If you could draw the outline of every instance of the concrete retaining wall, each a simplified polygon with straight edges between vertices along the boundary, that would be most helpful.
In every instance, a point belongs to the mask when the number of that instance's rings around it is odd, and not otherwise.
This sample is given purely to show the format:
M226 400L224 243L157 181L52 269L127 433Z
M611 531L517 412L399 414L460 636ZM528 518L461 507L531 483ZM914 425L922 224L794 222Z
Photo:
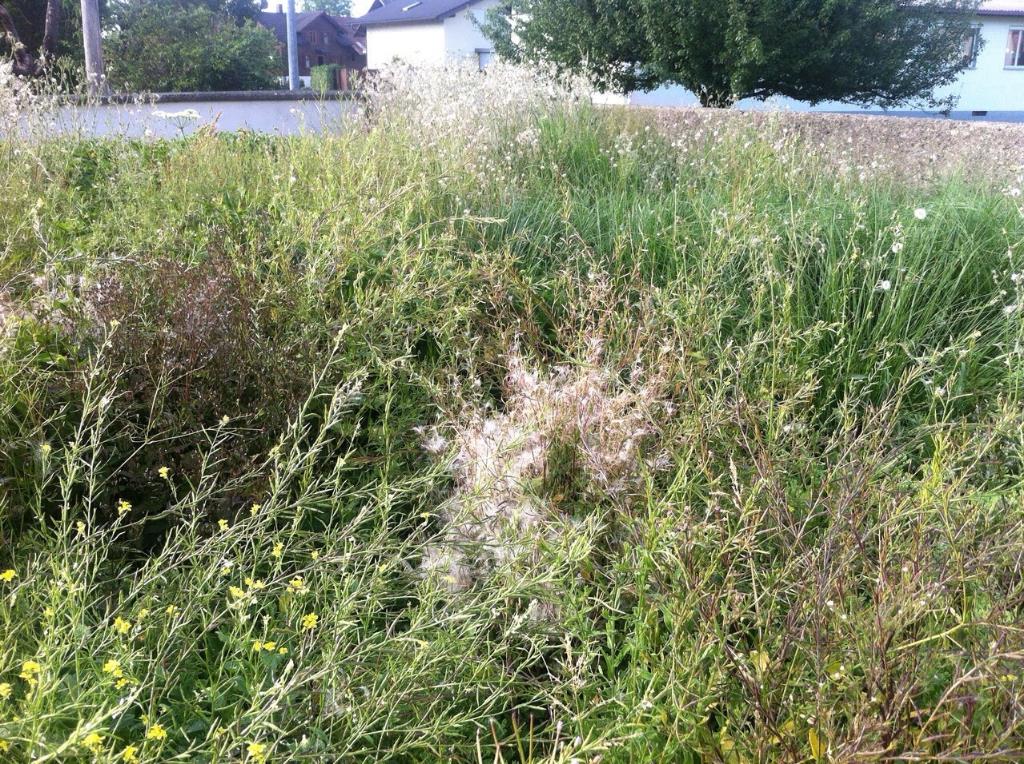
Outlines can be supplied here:
M69 102L56 108L40 120L26 123L23 128L26 132L42 132L50 135L76 133L92 136L154 137L169 138L190 133L212 123L219 130L234 131L246 129L259 132L291 135L306 131L317 133L336 130L355 109L355 102L348 93L327 93L322 96L311 92L270 91L246 93L174 93L156 94L150 99L110 98L98 103Z

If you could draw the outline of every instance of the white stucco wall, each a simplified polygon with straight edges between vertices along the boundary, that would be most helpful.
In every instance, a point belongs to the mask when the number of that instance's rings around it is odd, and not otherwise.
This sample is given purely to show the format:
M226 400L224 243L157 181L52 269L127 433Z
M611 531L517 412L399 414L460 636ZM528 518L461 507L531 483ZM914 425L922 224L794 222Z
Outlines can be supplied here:
M980 37L984 42L974 68L966 70L954 84L936 92L941 97L951 94L960 96L953 113L977 111L1024 113L1024 69L1005 69L1004 61L1009 29L1024 28L1024 17L1007 17L979 16L974 22L981 27ZM860 107L834 102L825 102L812 107L805 103L786 98L778 97L762 101L747 100L739 102L737 107L747 109L785 109L795 111L878 111L877 107ZM699 102L691 92L679 86L660 88L649 93L630 93L629 103L641 105L681 106L695 105Z
M500 4L498 0L485 0L459 12L455 15L444 20L445 48L446 54L449 59L476 58L478 49L493 50L493 44L481 31L475 22L484 22L486 11Z
M367 28L367 68L378 69L397 60L414 65L442 65L446 57L444 25L438 23L422 23L373 26Z
M257 132L286 135L308 133L338 132L355 111L355 103L349 100L253 100L232 101L176 101L172 103L149 105L130 104L118 105L63 106L41 114L27 115L18 122L22 136L43 138L71 134L87 137L172 138L211 126L218 131L251 130ZM179 113L188 110L196 111L197 119L160 116L158 112Z
M494 46L483 34L473 19L483 21L487 10L499 4L499 0L484 0L439 22L372 26L367 28L367 67L373 70L396 60L415 65L439 65L449 60L468 59L477 60L477 49L491 50Z

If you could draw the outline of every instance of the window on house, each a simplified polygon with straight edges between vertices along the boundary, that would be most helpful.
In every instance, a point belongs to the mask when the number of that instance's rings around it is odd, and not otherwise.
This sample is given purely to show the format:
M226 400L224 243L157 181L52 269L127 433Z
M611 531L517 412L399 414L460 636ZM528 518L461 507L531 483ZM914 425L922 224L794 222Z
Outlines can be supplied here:
M1005 67L1010 68L1024 68L1024 29L1017 28L1009 31L1005 60Z
M325 59L323 55L318 55L317 58L317 65L322 67L325 63Z
M478 58L478 66L481 71L485 70L493 62L494 56L493 50L485 49L476 49L476 53Z
M968 68L975 68L976 66L980 40L980 27L975 26L971 28L964 40L963 47L964 58L967 63Z

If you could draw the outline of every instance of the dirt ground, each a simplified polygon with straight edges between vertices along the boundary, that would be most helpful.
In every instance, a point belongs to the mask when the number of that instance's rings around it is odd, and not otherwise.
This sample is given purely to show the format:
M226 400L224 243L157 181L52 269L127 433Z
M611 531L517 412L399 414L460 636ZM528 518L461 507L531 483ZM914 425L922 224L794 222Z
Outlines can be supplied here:
M968 122L946 119L784 112L760 112L690 108L651 108L655 120L664 133L676 140L686 141L687 137L751 133L781 141L796 140L812 155L836 166L837 171L866 178L887 174L909 182L925 182L953 174L1005 188L1024 186L1024 124L989 122Z

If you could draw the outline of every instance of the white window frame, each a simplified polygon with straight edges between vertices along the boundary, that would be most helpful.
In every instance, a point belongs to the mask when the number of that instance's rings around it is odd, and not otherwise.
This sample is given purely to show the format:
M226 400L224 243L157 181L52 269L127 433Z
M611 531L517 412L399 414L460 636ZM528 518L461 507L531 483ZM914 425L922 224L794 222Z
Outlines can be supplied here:
M970 27L970 38L972 42L967 69L976 69L978 56L982 41L981 34L982 26L979 24L975 24Z
M493 49L483 48L477 48L475 51L477 58L477 62L479 71L485 71L490 64L494 61L495 53Z
M1015 70L1024 70L1024 27L1009 27L1008 34L1004 57L1004 69ZM1010 55L1010 41L1014 32L1018 32L1017 46L1012 59L1019 62L1018 64L1012 64L1006 63L1006 55Z

